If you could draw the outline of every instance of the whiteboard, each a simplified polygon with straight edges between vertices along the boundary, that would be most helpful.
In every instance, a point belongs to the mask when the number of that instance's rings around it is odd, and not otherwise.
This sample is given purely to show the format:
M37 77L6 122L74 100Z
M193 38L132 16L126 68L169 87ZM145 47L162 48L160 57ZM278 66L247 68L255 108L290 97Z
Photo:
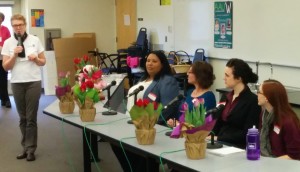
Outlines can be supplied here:
M207 52L209 57L214 57L226 59L235 58L240 58L249 61L269 62L273 64L300 67L300 24L299 20L300 12L300 0L294 0L233 0L233 49L228 49L214 48L213 28L214 16L214 1L210 0L173 0L174 12L174 44L175 50L184 50L193 55L196 48L204 48Z

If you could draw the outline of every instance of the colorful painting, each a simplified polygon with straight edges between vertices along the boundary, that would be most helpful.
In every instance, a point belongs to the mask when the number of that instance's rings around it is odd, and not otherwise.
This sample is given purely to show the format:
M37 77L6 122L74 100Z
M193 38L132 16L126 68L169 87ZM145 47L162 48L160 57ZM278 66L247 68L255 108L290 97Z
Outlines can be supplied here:
M44 27L44 10L42 9L31 9L31 26L34 27Z

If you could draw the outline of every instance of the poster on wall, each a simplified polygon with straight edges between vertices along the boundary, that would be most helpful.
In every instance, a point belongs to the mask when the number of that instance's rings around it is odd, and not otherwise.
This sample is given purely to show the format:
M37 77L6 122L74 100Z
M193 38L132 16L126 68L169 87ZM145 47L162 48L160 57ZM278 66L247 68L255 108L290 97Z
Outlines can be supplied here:
M224 2L225 1L221 2L215 2L214 7L214 47L217 48L225 48L232 49L232 44L233 26L232 19L233 13L232 15L233 9L233 5L232 1L228 1Z
M44 27L44 10L42 9L31 9L31 26L34 27Z

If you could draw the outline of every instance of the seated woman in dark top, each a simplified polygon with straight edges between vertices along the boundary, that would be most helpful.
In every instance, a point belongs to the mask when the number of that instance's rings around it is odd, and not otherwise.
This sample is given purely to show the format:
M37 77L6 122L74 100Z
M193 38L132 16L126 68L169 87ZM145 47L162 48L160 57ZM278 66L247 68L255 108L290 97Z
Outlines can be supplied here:
M258 104L263 107L262 124L260 135L260 147L262 156L274 157L278 157L288 159L295 159L300 160L300 121L288 102L288 99L286 91L283 85L279 82L275 80L267 80L259 87L258 98Z
M253 127L253 125L258 126L259 124L259 116L261 112L261 108L257 103L257 95L251 92L251 91L247 85L249 83L257 83L258 77L252 70L247 63L240 59L230 59L227 63L225 69L225 75L224 80L227 88L231 88L232 90L226 97L225 103L226 103L225 107L222 113L218 119L214 128L213 131L217 137L218 141L224 142L233 146L245 149L246 143L246 136L248 129Z

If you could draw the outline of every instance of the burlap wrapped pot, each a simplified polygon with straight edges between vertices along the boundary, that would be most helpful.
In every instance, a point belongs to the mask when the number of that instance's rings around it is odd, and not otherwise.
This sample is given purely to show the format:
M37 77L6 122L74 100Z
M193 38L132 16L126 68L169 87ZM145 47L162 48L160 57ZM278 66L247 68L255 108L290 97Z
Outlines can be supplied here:
M150 129L137 129L135 130L136 136L138 143L138 144L143 145L150 145L154 144L155 137L156 133L156 129L154 128Z
M96 113L96 108L93 108L89 109L79 109L79 113L80 115L81 121L86 122L90 122L94 121Z
M186 138L185 145L185 149L187 157L190 159L194 159L194 160L198 159L202 159L205 158L206 152L207 142L206 144L205 138L208 136L209 132L210 131L206 131L202 130L191 134L187 134L187 132L185 136Z
M74 111L75 105L74 101L60 101L59 104L59 108L61 113L64 114L72 114Z

